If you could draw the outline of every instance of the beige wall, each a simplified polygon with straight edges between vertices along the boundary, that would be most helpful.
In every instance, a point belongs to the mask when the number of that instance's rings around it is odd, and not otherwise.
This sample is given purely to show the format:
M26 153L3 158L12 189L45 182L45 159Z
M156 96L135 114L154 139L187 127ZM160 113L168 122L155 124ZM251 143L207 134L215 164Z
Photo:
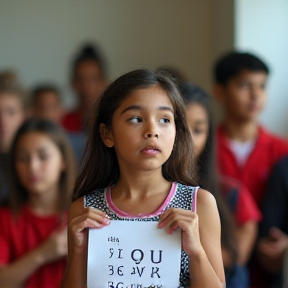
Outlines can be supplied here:
M66 96L68 105L74 102L68 99L71 94L68 80L70 59L79 46L83 41L92 40L99 43L109 63L110 80L129 70L141 67L155 68L161 65L172 65L182 70L186 73L189 79L203 86L209 90L211 86L211 63L216 54L231 44L230 28L228 34L216 31L222 27L225 16L230 13L225 7L231 0L219 0L220 6L215 5L216 0L157 0L153 1L123 0L113 0L53 1L46 1L28 0L15 2L8 0L1 0L0 8L0 69L12 67L19 71L24 84L30 86L39 81L54 81L60 85ZM231 15L227 18L231 21Z
M211 17L212 21L211 32L211 39L212 43L210 51L211 55L212 67L219 56L234 48L234 33L235 27L234 22L235 12L234 5L234 1L228 0L219 0L215 1L211 0L211 5L212 13ZM213 104L215 120L216 123L220 122L222 118L222 110L220 106L213 97ZM210 88L210 92L212 96L212 93L213 81L212 68L210 71L211 81Z

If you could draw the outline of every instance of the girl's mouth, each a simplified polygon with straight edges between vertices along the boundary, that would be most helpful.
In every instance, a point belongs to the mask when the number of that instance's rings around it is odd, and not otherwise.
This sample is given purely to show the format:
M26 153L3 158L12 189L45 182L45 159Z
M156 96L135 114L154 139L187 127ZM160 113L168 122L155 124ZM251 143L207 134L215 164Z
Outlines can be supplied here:
M161 152L160 149L156 148L158 147L152 146L148 146L142 150L142 153L146 155L152 155L152 156L157 154Z

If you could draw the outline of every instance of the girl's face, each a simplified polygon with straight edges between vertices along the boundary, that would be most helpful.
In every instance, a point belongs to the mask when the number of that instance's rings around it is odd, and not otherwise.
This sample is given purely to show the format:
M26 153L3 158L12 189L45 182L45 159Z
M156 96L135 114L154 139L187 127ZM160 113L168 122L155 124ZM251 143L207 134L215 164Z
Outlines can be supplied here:
M120 105L113 114L112 121L112 128L110 129L101 124L100 128L102 133L102 137L104 144L108 147L114 147L117 155L120 170L145 171L161 170L162 165L167 161L172 151L176 134L176 130L173 106L165 91L160 86L157 85L146 88L134 90Z
M22 105L16 95L10 94L4 94L0 96L0 152L4 152L8 151L12 140L18 128L24 119L24 111Z
M186 117L193 137L194 145L195 157L198 158L202 152L206 144L208 138L209 130L209 121L207 112L205 108L200 104L196 103L188 104L186 108Z
M20 138L17 144L15 154L15 166L17 175L22 186L26 189L28 193L37 194L49 193L54 194L58 192L58 186L61 174L65 167L62 155L59 149L53 141L45 133L39 132L29 132Z

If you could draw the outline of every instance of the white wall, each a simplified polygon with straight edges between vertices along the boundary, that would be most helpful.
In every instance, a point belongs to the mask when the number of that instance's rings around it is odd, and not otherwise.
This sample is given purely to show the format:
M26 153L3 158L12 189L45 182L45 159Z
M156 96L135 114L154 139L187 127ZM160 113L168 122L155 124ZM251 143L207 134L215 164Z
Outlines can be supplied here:
M211 83L210 78L212 33L211 12L211 0L159 0L155 1L119 0L45 1L31 0L19 1L1 0L0 7L0 70L11 67L16 69L20 74L23 83L28 87L40 81L52 81L58 83L66 96L67 104L73 104L69 87L69 61L83 41L92 40L99 43L108 61L110 74L110 80L129 70L141 67L155 68L161 65L173 65L183 70L191 80L209 89Z
M260 119L263 124L271 130L286 137L288 136L288 115L287 111L288 105L288 0L235 0L235 46L242 50L248 50L259 55L267 62L271 70L271 74L268 86L268 101L265 109Z

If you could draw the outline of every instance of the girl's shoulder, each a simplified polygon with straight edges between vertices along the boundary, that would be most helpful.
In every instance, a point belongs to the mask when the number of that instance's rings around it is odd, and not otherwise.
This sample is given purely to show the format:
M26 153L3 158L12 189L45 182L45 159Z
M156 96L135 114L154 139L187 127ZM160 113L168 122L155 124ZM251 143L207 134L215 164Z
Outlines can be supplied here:
M208 191L204 189L200 188L199 188L197 192L197 203L198 207L204 207L215 206L216 205L216 201L214 196Z
M218 222L219 218L219 214L215 197L208 191L203 189L199 188L197 194L197 213L202 222L202 223L207 222Z
M70 217L76 217L82 214L85 209L87 209L87 207L89 207L93 208L93 205L90 205L90 202L93 203L99 199L102 199L104 195L106 188L99 188L79 198L72 203L70 207L69 213Z

